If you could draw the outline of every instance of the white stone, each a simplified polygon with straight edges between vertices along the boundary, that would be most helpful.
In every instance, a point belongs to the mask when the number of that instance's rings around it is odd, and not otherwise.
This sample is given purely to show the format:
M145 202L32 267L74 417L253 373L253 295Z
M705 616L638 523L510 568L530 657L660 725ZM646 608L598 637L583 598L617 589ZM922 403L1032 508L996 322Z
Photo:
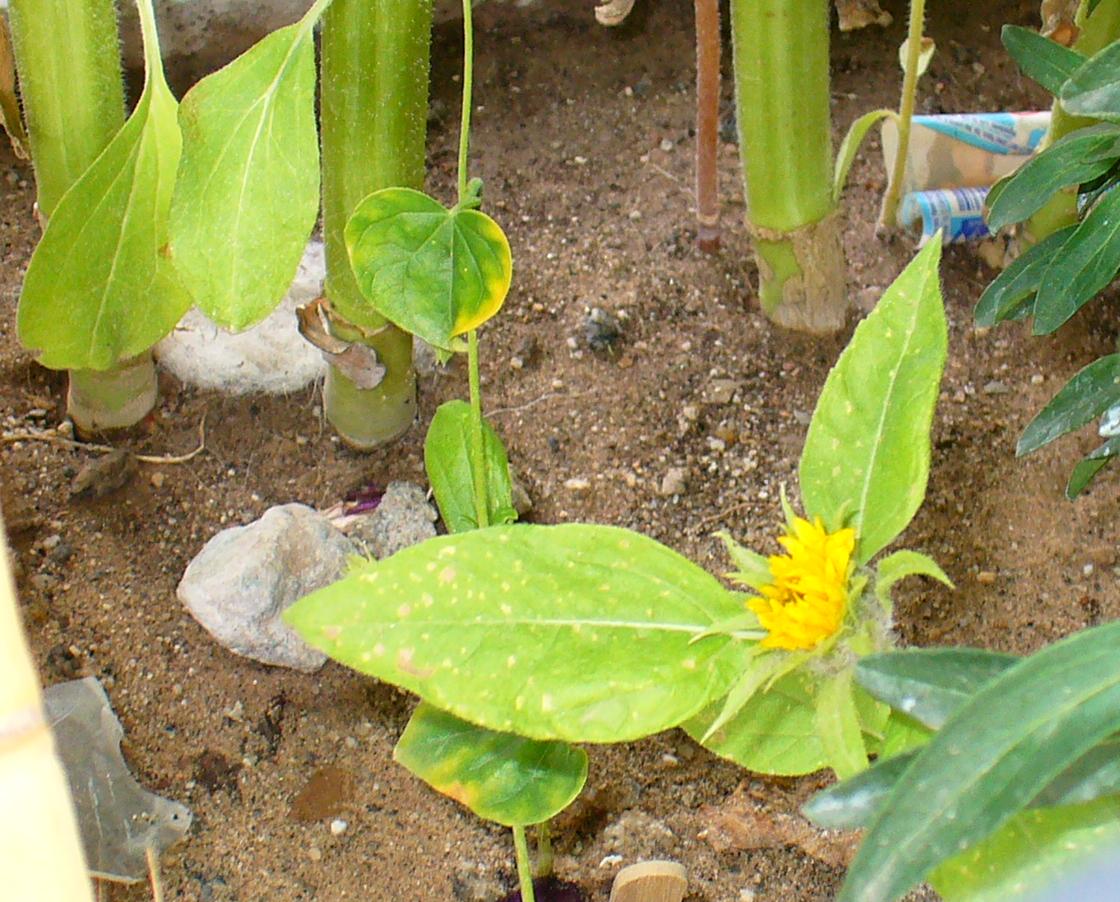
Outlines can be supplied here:
M289 292L272 313L258 325L239 333L232 333L217 326L196 309L189 311L171 334L157 345L156 352L160 365L186 384L236 395L254 393L285 394L299 390L324 374L326 365L320 352L299 334L295 309L321 295L325 269L323 242L310 241Z
M293 503L270 508L260 519L247 525L223 530L210 539L186 569L176 594L195 618L219 642L234 653L268 664L312 672L323 665L327 656L306 644L281 618L283 611L298 599L339 579L347 569L347 559L355 550L351 542L322 515L307 506Z

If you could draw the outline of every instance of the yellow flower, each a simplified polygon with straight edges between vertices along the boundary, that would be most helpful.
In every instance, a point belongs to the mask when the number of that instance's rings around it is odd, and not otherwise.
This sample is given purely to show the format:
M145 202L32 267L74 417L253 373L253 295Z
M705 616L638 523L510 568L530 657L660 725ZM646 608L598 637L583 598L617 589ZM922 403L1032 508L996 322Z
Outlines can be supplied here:
M792 533L778 539L788 554L771 556L768 560L773 582L760 588L761 596L748 600L748 608L755 613L768 634L761 642L762 647L795 650L810 650L840 630L847 605L849 567L856 540L854 529L847 528L828 534L819 517L812 522L794 517Z

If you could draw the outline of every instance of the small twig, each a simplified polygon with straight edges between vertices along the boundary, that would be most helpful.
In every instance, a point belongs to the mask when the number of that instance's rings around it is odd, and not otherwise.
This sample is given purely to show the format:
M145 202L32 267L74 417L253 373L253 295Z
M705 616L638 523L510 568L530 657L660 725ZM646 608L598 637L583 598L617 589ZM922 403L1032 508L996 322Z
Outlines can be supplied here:
M544 401L559 398L578 398L584 396L586 392L573 393L557 392L552 392L543 395L519 405L498 408L487 412L488 417L506 413L522 411Z
M718 521L731 514L739 511L750 506L754 501L745 501L731 506L716 514L703 519L689 527L692 530L697 530L707 525Z
M163 902L163 892L158 857L155 850L150 846L145 850L154 902Z
M0 443L6 444L22 441L41 441L73 448L101 453L111 453L120 449L111 446L78 441L53 433L17 432L19 433L3 433L0 437ZM182 455L133 455L138 462L157 465L179 464L187 462L197 456L206 448L205 433L206 414L204 413L199 425L199 445L192 451Z

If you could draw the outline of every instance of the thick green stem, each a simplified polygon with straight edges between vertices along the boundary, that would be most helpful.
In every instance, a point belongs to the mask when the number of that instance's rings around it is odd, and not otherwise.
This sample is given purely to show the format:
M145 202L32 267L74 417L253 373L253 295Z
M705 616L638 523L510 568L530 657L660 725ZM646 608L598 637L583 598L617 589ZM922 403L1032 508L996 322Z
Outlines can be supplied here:
M11 0L10 23L24 109L32 151L40 216L48 219L60 198L105 148L124 122L124 103L115 0Z
M779 324L810 332L831 332L843 326L846 309L843 256L831 187L833 162L829 94L829 0L732 0L731 8L737 114L742 164L746 185L749 228L754 238L760 276L759 297L764 311Z
M891 229L897 226L897 215L905 173L918 78L923 32L925 0L911 0L910 4L907 49L898 124L898 148L887 191L882 204L878 225L879 229Z
M1086 14L1087 3L1083 0L1078 16L1081 30L1073 48L1088 57L1093 55L1120 37L1120 2L1101 2L1090 16ZM1062 191L1055 195L1025 223L1023 237L1027 244L1037 243L1059 229L1077 222L1078 217L1076 192ZM1068 114L1056 99L1052 107L1050 127L1041 147L1046 147L1075 130L1093 124L1093 120Z
M534 877L541 878L551 876L554 862L554 855L552 846L550 825L548 820L536 825L537 852L536 865L534 869Z
M364 342L374 349L388 373L378 387L362 390L332 368L328 375L326 414L344 440L357 447L370 448L393 439L408 428L415 415L415 378L411 360L411 336L386 322L362 297L351 269L343 235L346 222L359 201L372 192L392 185L423 189L428 95L431 0L335 0L323 17L321 83L323 217L327 270L326 295L334 313L372 335Z
M86 437L135 425L154 407L157 397L157 379L151 352L147 351L108 370L71 370L67 400L68 413L80 435Z
M533 884L533 878L526 837L525 828L518 826L512 827L520 889L522 902L535 902L535 894Z

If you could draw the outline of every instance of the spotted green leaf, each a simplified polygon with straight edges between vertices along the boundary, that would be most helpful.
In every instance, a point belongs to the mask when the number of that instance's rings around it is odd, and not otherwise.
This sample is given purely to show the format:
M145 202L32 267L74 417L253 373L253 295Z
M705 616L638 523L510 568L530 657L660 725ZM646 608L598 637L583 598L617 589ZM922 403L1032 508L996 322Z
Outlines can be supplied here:
M61 198L34 253L25 278L18 311L18 332L23 345L40 352L39 360L46 367L104 370L149 348L170 332L192 303L167 255L168 213L181 147L175 100L167 86L160 61L157 35L150 2L140 3L146 67L145 85L132 115L101 154Z
M424 446L425 467L441 514L449 532L456 533L478 528L474 491L474 475L470 457L472 415L470 405L462 400L452 400L441 405L437 410L428 429ZM506 452L500 439L489 423L483 420L483 443L487 488L486 494L490 523L494 525L513 522L517 517L513 504L511 480Z
M403 329L438 347L448 349L453 338L478 327L500 309L511 283L512 263L508 241L497 223L478 210L456 207L449 210L423 193L407 188L387 188L369 195L358 205L345 228L345 240L360 291L378 312Z
M579 793L587 777L588 761L585 751L559 741L544 742L478 727L423 702L417 708L394 750L393 758L438 791L458 801L480 817L507 826L523 826L544 822L564 809Z
M185 142L171 211L170 232L174 262L189 284L197 305L215 322L238 331L265 317L284 295L296 271L319 208L319 152L315 118L315 72L313 27L324 5L318 2L301 21L271 33L227 66L201 80L185 95L178 114Z
M740 601L708 573L670 549L639 534L612 527L576 524L555 526L499 526L431 539L380 562L368 563L335 584L298 601L284 616L305 640L346 665L409 690L439 708L487 728L542 739L597 742L627 741L675 726L727 692L734 677L743 669L749 644L727 635L703 635L711 625L741 612Z
M856 563L863 564L904 530L924 498L930 458L930 430L947 348L947 329L938 276L940 241L932 239L886 291L873 312L861 323L827 379L811 421L800 462L800 482L805 511L824 520L830 530L838 529L843 519L857 530Z

